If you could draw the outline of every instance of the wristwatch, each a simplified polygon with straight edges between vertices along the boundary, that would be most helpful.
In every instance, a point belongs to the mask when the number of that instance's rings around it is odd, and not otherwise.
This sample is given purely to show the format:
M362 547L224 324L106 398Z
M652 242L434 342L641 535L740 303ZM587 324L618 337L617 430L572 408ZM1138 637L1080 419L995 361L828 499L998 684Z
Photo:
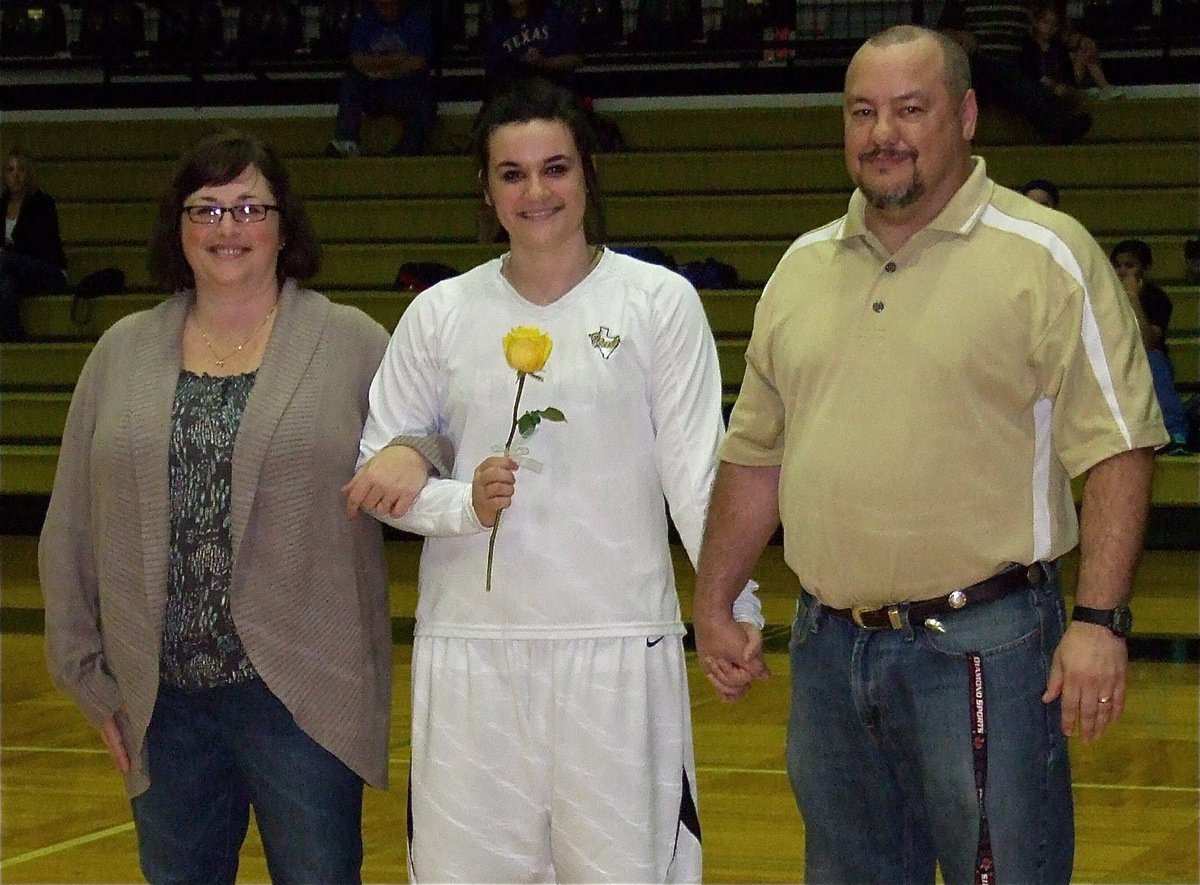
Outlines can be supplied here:
M1072 612L1072 620L1107 627L1113 634L1122 639L1127 638L1131 630L1133 621L1131 609L1125 605L1119 605L1110 609L1101 609L1075 605Z

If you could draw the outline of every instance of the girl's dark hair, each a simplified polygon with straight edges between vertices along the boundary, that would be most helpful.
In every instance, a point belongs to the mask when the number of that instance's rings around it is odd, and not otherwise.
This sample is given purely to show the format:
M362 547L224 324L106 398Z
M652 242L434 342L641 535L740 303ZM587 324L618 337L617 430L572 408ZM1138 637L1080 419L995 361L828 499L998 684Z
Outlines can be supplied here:
M1057 208L1060 202L1060 193L1057 187L1050 181L1046 179L1033 179L1023 185L1018 192L1026 196L1033 190L1042 190L1052 199L1052 208Z
M1153 264L1152 251L1149 245L1140 239L1127 239L1116 244L1110 252L1110 261L1115 261L1118 255L1125 254L1131 254L1147 271Z
M475 122L471 144L481 184L485 191L490 162L489 151L490 135L504 125L540 120L561 122L569 129L579 156L586 190L585 234L589 243L603 243L606 237L603 207L594 158L596 139L586 113L576 95L567 88L544 77L527 77L515 79L485 102ZM481 239L491 243L501 228L492 208L485 206L481 216Z
M279 210L281 246L277 264L277 277L281 283L288 277L307 281L320 269L320 246L300 198L292 189L288 173L273 151L255 136L235 130L227 130L205 137L180 159L170 183L160 199L158 216L149 243L149 266L152 277L166 290L175 291L195 287L194 274L183 251L181 236L184 201L199 188L230 183L251 166L255 166L267 181Z

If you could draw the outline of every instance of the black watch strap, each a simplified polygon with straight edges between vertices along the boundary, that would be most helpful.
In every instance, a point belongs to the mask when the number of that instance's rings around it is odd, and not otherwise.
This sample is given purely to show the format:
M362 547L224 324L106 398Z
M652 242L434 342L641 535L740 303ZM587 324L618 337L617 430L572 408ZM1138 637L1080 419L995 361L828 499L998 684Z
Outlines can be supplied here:
M1132 613L1128 606L1122 605L1109 609L1100 609L1079 605L1075 605L1072 612L1072 621L1078 621L1106 627L1117 636L1125 639L1129 634L1132 627Z

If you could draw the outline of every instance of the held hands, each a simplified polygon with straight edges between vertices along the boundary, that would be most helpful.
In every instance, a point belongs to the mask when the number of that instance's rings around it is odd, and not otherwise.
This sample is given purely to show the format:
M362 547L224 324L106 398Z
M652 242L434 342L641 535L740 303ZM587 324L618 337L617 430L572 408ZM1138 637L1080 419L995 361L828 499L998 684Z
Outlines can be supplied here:
M472 486L472 501L477 517L482 525L489 528L495 524L499 512L510 507L515 485L515 473L518 469L518 462L507 456L488 457L478 465L474 472Z
M106 746L116 768L120 773L125 774L131 770L131 764L116 717L113 716L99 728L100 735Z
M1107 627L1073 621L1068 627L1053 657L1046 690L1042 697L1043 703L1050 703L1061 696L1063 733L1069 737L1077 733L1085 745L1098 738L1122 715L1126 681L1127 651L1125 641L1116 636Z
M739 700L749 692L753 682L769 678L770 672L762 660L762 634L754 625L734 621L729 614L720 618L694 617L697 654L707 678L722 699L728 702Z
M347 500L346 510L348 518L353 518L359 510L374 511L381 515L397 518L405 514L428 479L431 462L415 450L402 445L383 448L357 471L355 476L340 490Z

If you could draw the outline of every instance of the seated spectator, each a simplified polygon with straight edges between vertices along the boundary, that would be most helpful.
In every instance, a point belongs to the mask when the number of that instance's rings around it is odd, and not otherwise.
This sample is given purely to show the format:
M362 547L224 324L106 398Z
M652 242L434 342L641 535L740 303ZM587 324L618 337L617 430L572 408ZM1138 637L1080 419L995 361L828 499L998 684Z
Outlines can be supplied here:
M15 342L28 340L19 315L19 303L22 298L31 295L60 293L66 289L65 260L55 202L51 196L37 186L30 156L20 148L10 149L5 158L0 203L5 222L3 247L0 251L0 341Z
M1166 338L1173 305L1168 295L1158 286L1147 279L1152 263L1152 250L1143 240L1129 239L1118 243L1110 253L1110 261L1135 306L1150 364L1155 390L1171 441L1162 454L1187 454L1187 427L1182 404L1175 386L1174 371L1167 350Z
M493 95L516 77L541 74L575 91L575 71L583 63L579 23L573 15L550 0L494 0L492 21L487 31L484 55L485 95Z
M1021 62L1024 73L1036 79L1044 90L1067 103L1077 105L1082 101L1083 95L1076 81L1076 74L1070 51L1062 35L1062 20L1055 0L1042 0L1031 7L1029 32L1023 38L1021 52Z
M1026 74L1037 79L1043 88L1054 96L1076 107L1086 98L1083 87L1089 81L1096 83L1095 96L1101 98L1118 97L1124 93L1111 87L1104 75L1095 42L1079 33L1068 31L1058 0L1041 0L1030 8L1030 31L1025 37L1022 47L1021 62Z
M1185 280L1188 284L1200 284L1200 237L1188 240L1184 244Z
M1124 97L1124 91L1110 83L1101 65L1098 45L1093 39L1076 30L1070 19L1063 16L1062 37L1071 53L1077 85L1088 88L1089 93L1100 99L1112 99Z
M1001 105L1027 119L1043 139L1054 144L1068 144L1079 140L1091 127L1092 119L1085 111L1065 106L1063 101L1045 92L1036 78L1023 71L1019 58L1021 37L1028 29L1028 16L1020 6L995 0L946 0L937 27L962 47L969 57L973 85L982 102Z
M403 120L403 134L392 150L393 155L420 155L436 118L436 101L429 70L434 51L434 39L429 8L423 0L370 0L352 25L350 44L350 67L342 81L334 139L327 146L326 155L341 157L356 156L359 151L358 143L364 114L368 112L399 117Z
M1019 188L1017 192L1042 205L1054 209L1059 208L1060 194L1056 185L1047 179L1033 179Z

